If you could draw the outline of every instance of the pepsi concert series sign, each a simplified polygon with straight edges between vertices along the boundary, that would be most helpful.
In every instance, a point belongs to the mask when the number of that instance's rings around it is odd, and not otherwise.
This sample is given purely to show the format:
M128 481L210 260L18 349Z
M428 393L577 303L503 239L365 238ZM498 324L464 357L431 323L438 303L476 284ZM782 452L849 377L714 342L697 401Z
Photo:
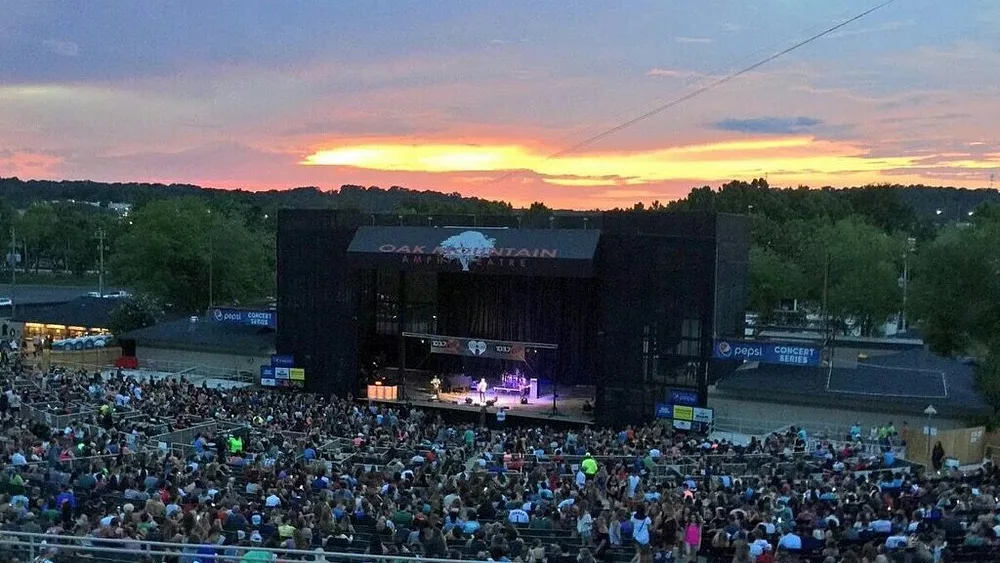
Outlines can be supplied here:
M815 347L802 345L797 343L779 342L758 342L738 340L717 340L714 345L713 354L714 359L725 360L752 361L768 364L806 366L820 366L821 350Z
M470 338L446 337L436 337L429 340L431 353L445 354L494 359L499 359L519 361L525 361L525 348L522 343L486 340Z
M264 310L248 310L228 308L213 308L210 313L213 321L219 323L233 324L249 326L256 326L274 328L276 327L276 312Z

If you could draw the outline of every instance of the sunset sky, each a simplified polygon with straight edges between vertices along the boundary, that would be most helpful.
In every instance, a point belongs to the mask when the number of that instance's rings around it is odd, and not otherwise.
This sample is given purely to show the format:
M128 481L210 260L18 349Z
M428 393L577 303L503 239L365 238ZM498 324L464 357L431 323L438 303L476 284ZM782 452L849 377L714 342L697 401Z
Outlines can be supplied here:
M684 197L691 187L766 176L772 185L848 186L878 182L985 187L1000 169L1000 0L903 0L768 65L579 150L553 156L587 138L691 92L878 4L880 0L655 0L546 2L457 0L177 1L173 2L0 0L0 177L192 183L212 187L259 189L357 184L453 191L526 205L539 199L555 207L589 209Z

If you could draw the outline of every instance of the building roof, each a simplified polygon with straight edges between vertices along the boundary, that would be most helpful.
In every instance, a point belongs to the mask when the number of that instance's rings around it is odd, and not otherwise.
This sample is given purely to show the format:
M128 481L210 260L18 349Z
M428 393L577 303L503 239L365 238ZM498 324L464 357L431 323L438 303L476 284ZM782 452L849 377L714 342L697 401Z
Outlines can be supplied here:
M120 300L85 297L79 297L70 301L48 305L26 307L17 309L12 320L16 322L33 323L108 329L110 324L111 313L121 302Z
M787 402L853 409L918 414L930 404L944 416L958 416L993 412L975 389L973 365L936 355L921 348L901 351L853 348L834 350L833 366L805 367L748 363L718 382L717 389L722 392L747 399ZM868 358L860 359L858 353L866 354Z
M186 318L165 321L152 326L141 328L120 336L121 339L135 340L137 346L146 347L220 353L255 355L269 355L274 353L275 343L275 330L265 327L249 326L215 322L203 317Z

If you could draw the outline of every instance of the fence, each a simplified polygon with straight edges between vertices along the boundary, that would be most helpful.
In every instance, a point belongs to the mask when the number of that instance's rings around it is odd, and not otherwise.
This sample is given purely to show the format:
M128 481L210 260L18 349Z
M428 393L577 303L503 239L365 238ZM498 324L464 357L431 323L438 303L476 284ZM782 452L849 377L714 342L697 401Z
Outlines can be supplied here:
M744 435L754 437L762 438L777 432L782 432L788 429L791 425L785 422L773 421L749 418L716 417L712 424L713 431Z
M65 367L69 369L86 369L87 371L102 370L114 365L116 360L122 356L121 349L117 347L109 347L107 348L96 348L84 350L64 351L55 351L46 349L42 353L42 366L47 371L50 367L57 366Z
M36 403L29 405L23 405L21 411L21 417L30 421L43 424L55 428L65 428L73 423L90 419L96 411L95 406L69 404L70 412L65 412L67 407L58 407L48 403Z
M932 429L935 434L927 435L922 428L903 428L902 436L906 441L909 460L926 465L931 466L932 449L938 441L942 444L946 457L957 459L961 465L981 463L986 454L987 438L984 426L970 428L950 430L940 430ZM991 434L988 442L994 445L999 438Z
M0 535L0 551L29 561L42 556L67 556L77 560L120 562L137 560L140 556L149 556L155 561L161 561L167 557L177 557L183 560L192 558L200 545L160 542L153 542L124 539L97 539L89 537L66 536L2 531ZM219 552L211 557L214 562L239 562L250 550L267 552L273 560L282 563L294 561L330 561L335 560L380 561L395 563L402 558L398 555L380 555L344 552L323 552L298 550L219 546L214 546ZM419 557L421 562L434 563L454 563L454 560Z
M233 367L212 366L203 364L168 360L140 360L138 368L139 373L146 371L179 376L183 375L189 379L195 378L214 379L244 383L253 383L254 379L253 374L247 371L243 371Z

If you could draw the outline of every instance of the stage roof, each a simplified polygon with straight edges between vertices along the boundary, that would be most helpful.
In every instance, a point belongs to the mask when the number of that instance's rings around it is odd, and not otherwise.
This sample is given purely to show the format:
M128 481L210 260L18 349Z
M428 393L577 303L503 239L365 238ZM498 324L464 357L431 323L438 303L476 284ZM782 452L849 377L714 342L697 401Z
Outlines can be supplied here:
M385 267L397 269L445 272L466 272L484 274L548 276L563 277L588 277L593 275L593 260L600 234L599 230L539 229L499 229L468 227L359 227L348 249L355 264L362 267Z

